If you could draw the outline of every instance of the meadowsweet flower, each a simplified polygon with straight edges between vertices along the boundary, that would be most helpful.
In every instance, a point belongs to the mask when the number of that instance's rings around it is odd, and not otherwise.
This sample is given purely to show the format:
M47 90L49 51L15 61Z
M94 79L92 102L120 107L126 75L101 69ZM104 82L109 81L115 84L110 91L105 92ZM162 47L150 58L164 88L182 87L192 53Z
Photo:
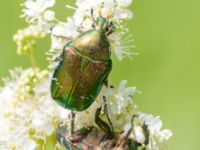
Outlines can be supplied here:
M52 101L50 97L49 88L49 77L47 71L39 71L39 69L30 69L24 70L20 69L16 69L11 72L11 77L5 80L5 87L1 88L0 93L0 130L0 143L4 143L4 146L9 149L24 150L33 150L40 147L44 147L49 140L55 144L55 141L51 141L49 137L54 133L59 122L60 122L67 118L68 114L68 110L63 109ZM28 91L23 88L28 86ZM38 143L38 140L44 141ZM24 99L20 99L21 96Z
M44 12L44 19L48 21L53 21L55 18L55 12L50 10L48 10Z
M132 95L136 93L136 88L134 87L126 87L127 81L123 80L121 82L118 87L108 87L108 88L104 86L101 91L99 95L93 104L86 110L82 112L78 112L76 118L79 129L82 125L85 126L94 126L99 127L94 123L95 117L95 115L97 108L101 107L103 108L107 104L108 114L109 115L116 131L121 132L127 124L131 124L131 119L133 114L134 115L137 111L137 107L134 102L133 99ZM106 99L106 103L105 102L103 98L105 95ZM104 117L105 113L102 117Z
M58 59L64 47L67 43L68 41L72 39L73 36L77 35L77 32L74 26L73 27L73 22L70 22L66 23L62 22L56 25L52 28L51 37L51 47L49 51L50 52L47 52L49 64L50 64L49 67L51 69L55 68L56 65L57 67L57 63L56 59Z
M46 19L46 21L49 21L48 17L45 17L45 13L47 15L46 13L50 13L51 17L54 16L54 12L52 11L47 10L47 8L54 6L55 2L55 0L28 0L22 5L26 7L23 9L23 13L22 17L25 17L27 21L31 23L35 23L40 24ZM49 19L52 20L53 20L53 18Z
M51 46L52 49L58 50L62 50L64 46L67 42L69 36L68 35L67 28L66 24L60 24L56 25L55 27L53 27L51 36L52 40L50 41L52 41Z
M143 129L140 125L136 125L138 126L135 126L133 131L134 131L135 140L139 143L140 143L144 144L146 139L145 134Z
M131 13L132 12L128 10L128 8L131 4L132 0L99 0L95 1L83 0L78 0L76 1L76 5L75 7L67 5L68 8L75 10L73 16L67 18L67 22L58 23L53 27L51 39L52 43L51 48L48 54L49 55L48 59L52 61L49 62L53 64L50 65L51 69L55 63L51 60L56 60L53 58L51 58L51 56L55 56L55 53L59 53L63 48L69 39L73 39L77 37L80 33L88 30L92 28L93 20L91 14L91 10L93 10L94 17L96 18L100 15L110 19L111 20L118 26L120 26L121 31L111 35L109 38L111 45L112 50L114 51L117 56L118 59L121 60L126 56L127 56L131 57L133 53L129 50L135 47L132 44L132 39L129 35L126 39L127 36L125 32L126 28L122 25L123 19L129 19L132 17Z
M121 81L118 87L110 87L106 89L103 92L106 97L107 101L106 101L108 109L108 113L110 116L111 120L113 123L115 130L121 132L119 131L123 131L124 127L126 125L131 123L131 119L133 115L137 112L137 107L134 102L133 97L133 95L137 92L135 87L126 87L127 82L128 81L124 80L122 81Z
M144 121L144 122L147 126L149 131L149 144L147 145L147 149L152 150L159 150L164 149L166 145L166 141L170 139L172 135L172 133L171 131L167 129L161 130L162 126L162 122L159 117L160 116L154 117L153 115L142 113L140 113L140 119Z
M13 37L14 40L17 44L17 53L21 55L28 54L30 54L32 51L36 43L36 39L38 38L42 38L45 37L46 33L41 29L35 26L32 25L28 27L27 28L18 30L18 31Z
M131 5L132 1L133 0L116 0L119 6L123 8L129 7Z
M115 54L120 61L125 57L127 56L127 57L131 58L132 55L136 55L136 53L131 52L131 49L135 47L132 42L133 42L133 40L131 36L126 36L119 33L115 33L110 36L109 37L110 42L112 51L114 51Z
M76 29L78 31L85 31L91 28L93 22L91 16L91 9L93 9L95 18L96 18L100 15L101 15L113 21L116 25L118 29L118 31L115 33L109 36L109 38L111 45L112 50L114 51L118 59L121 60L126 56L127 56L131 57L133 53L130 50L135 47L132 44L133 39L129 36L127 36L127 29L123 24L123 19L131 19L133 16L132 12L127 8L132 4L132 0L105 0L91 1L85 0L83 1L77 0L76 4L76 8L66 5L70 8L75 9L75 13L74 14L68 21L69 23L72 19L74 23L72 30L72 33L76 33L71 37L76 37L77 35Z
M118 5L117 6L116 17L117 15L119 19L131 19L133 17L133 13L127 8L130 7L130 6L132 2L132 0L116 0Z
M131 0L125 1L127 0L99 0L95 1L83 0L85 1L78 0L76 3L77 9L75 8L77 11L75 12L82 12L81 18L84 19L84 16L89 16L91 15L90 12L92 8L94 10L94 14L95 16L99 16L99 13L103 16L107 18L111 18L115 21L119 21L121 19L129 19L133 17L132 13L128 8L130 5L132 1Z
M127 81L123 79L118 86L109 85L108 87L103 86L97 98L88 109L81 112L76 112L72 123L72 115L70 111L62 108L51 99L50 88L52 70L41 70L36 67L24 70L20 68L11 71L10 76L4 80L5 86L0 88L0 149L5 150L32 150L49 149L48 144L52 145L50 149L60 150L61 146L57 142L54 136L60 123L64 126L69 134L62 138L62 140L70 141L72 125L73 124L74 130L84 128L88 126L92 126L94 130L85 137L81 142L77 143L83 146L91 146L97 149L107 146L107 149L112 149L114 145L118 145L120 149L127 148L127 140L132 140L139 144L139 149L156 150L160 150L165 148L165 143L172 135L171 131L166 129L162 130L162 121L157 117L139 112L133 97L137 91L135 87L127 87ZM27 28L18 31L14 38L17 45L17 50L18 54L31 54L36 43L36 38L41 38L50 33L51 37L51 47L48 53L50 64L50 69L54 68L61 58L59 57L64 47L68 41L74 39L80 34L92 28L94 22L93 18L97 19L100 15L115 23L116 31L108 37L112 52L114 52L120 61L126 56L130 57L133 53L129 50L134 49L132 36L129 36L129 31L124 22L124 20L132 18L133 14L129 9L133 0L98 0L94 1L88 0L76 0L75 6L65 5L69 8L75 11L73 15L69 17L63 22L55 18L55 12L49 9L55 4L55 0L25 0L22 18L25 17L29 24ZM105 135L95 122L96 112L101 107L100 117L106 123L115 130L115 138L101 141ZM93 9L93 16L90 14ZM98 146L96 146L95 142L98 142Z

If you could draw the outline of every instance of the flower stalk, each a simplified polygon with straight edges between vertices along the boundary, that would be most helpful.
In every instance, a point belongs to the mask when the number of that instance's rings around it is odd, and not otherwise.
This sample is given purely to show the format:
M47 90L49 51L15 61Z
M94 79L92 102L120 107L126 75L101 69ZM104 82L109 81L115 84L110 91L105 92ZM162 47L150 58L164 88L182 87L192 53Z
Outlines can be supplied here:
M37 66L36 60L34 54L34 52L32 50L30 54L28 54L28 55L33 68L36 68Z

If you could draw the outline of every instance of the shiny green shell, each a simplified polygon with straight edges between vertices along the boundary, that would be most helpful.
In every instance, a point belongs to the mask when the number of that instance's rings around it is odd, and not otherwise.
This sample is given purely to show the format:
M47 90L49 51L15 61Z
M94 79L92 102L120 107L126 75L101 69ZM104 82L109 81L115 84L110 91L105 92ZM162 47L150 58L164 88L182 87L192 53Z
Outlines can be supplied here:
M85 32L81 34L75 39L71 41L66 44L60 57L60 60L53 74L51 85L51 94L53 99L63 107L71 110L80 111L87 109L91 105L98 95L100 91L102 86L106 81L108 76L111 71L112 67L112 62L110 56L110 45L108 41L105 28L106 26L97 27ZM104 20L102 21L107 21L103 18L99 18ZM103 25L102 22L98 25Z

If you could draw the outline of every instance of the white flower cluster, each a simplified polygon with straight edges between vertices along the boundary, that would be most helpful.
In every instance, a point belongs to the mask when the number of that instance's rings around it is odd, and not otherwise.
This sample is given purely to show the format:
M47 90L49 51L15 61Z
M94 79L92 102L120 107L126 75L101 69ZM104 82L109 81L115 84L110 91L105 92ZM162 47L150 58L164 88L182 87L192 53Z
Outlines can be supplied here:
M123 130L126 125L131 123L131 119L133 114L137 113L137 107L134 102L133 100L133 96L137 91L135 87L126 87L127 82L126 80L122 80L118 87L112 87L105 89L106 90L102 93L106 96L106 102L108 106L108 113L110 117L116 132L124 131Z
M20 17L25 17L27 21L31 24L35 24L36 25L40 28L47 27L49 26L49 21L53 21L55 18L55 12L51 10L47 10L47 8L52 7L54 6L55 2L55 0L28 0L23 4L21 5L25 7L23 10L23 15Z
M143 113L139 113L139 119L144 122L147 127L149 131L149 137L148 142L149 142L146 148L149 150L162 150L166 148L166 142L171 138L172 134L172 132L171 131L167 129L161 130L163 124L159 117L160 116L155 117L152 115ZM145 137L144 133L136 127L135 132L136 138L138 141L138 142L143 144L145 140L146 139L142 139L142 137Z
M138 110L137 106L134 102L133 96L137 91L135 87L126 87L127 81L123 79L117 88L112 86L106 88L104 86L97 100L85 111L76 113L75 123L77 128L88 126L94 126L99 127L94 123L95 117L95 113L98 107L107 105L108 114L114 128L115 132L119 133L123 131L128 132L131 127L131 121L134 114L135 116L134 123L134 127L130 135L130 137L139 143L148 150L164 150L166 147L166 142L170 139L172 135L171 131L167 129L161 130L162 126L162 122L159 117L155 117L152 115L143 113ZM102 118L109 124L106 118L105 114L102 114ZM104 95L106 98L106 104L103 99L103 97Z
M76 114L76 123L74 123L78 125L78 129L84 126L96 126L95 121L94 123L95 117L95 113L98 107L102 106L102 109L106 104L108 109L108 113L112 122L116 132L120 132L123 131L123 130L126 125L131 123L131 119L133 114L137 113L137 107L134 102L132 97L135 93L137 88L133 87L126 87L127 80L123 80L119 85L120 86L116 88L112 86L108 88L104 86L103 87L97 99L86 111L80 112ZM106 98L106 102L104 101L103 96L107 97ZM105 113L104 115L101 117L105 117Z
M133 13L128 9L133 1L131 0L99 0L95 1L85 0L77 0L75 6L75 7L67 5L67 7L75 10L74 15L67 18L67 21L59 21L55 17L55 12L47 8L55 6L55 0L28 0L21 5L24 6L23 13L22 17L25 17L27 21L30 25L27 29L19 30L17 34L14 36L14 40L17 42L18 50L17 49L18 54L30 53L32 50L35 43L35 39L44 37L47 33L51 33L51 39L52 44L49 53L50 57L49 59L52 64L55 59L55 55L60 54L62 49L69 39L76 38L80 33L85 31L91 29L93 22L93 18L91 15L91 10L93 10L95 19L100 15L109 19L113 21L117 27L116 32L112 34L109 38L111 44L111 48L115 53L118 59L121 60L125 56L129 56L129 57L133 54L130 50L134 48L132 36L127 36L128 32L123 20L126 19L130 19L133 17Z
M132 0L97 0L93 1L89 0L78 0L76 1L76 5L75 7L67 5L68 8L76 10L75 11L73 16L67 18L67 22L61 22L57 24L53 27L52 34L52 44L50 52L51 55L52 51L55 57L55 53L60 53L64 46L70 38L71 39L76 38L80 33L85 31L91 29L93 22L93 18L91 15L91 10L93 10L94 18L97 18L98 16L102 16L111 20L115 23L118 28L117 27L116 33L113 33L113 35L109 37L111 43L111 47L112 49L115 53L118 59L121 60L125 56L129 56L133 54L130 50L130 49L134 47L132 41L132 37L126 38L124 40L124 35L128 32L123 32L127 30L127 29L124 25L123 19L130 19L133 17L133 13L127 8L132 4Z
M14 40L17 44L17 53L20 55L26 54L30 54L32 51L36 43L36 39L38 38L42 38L45 37L46 33L42 30L36 26L30 25L32 26L28 26L30 27L24 29L18 30L17 34L15 34L13 38Z
M22 54L29 54L29 56L32 52L36 42L36 39L40 38L44 38L45 36L46 35L52 31L50 31L55 22L55 12L51 10L46 10L50 7L54 6L55 2L55 0L27 0L26 2L21 5L25 7L22 11L23 11L23 14L20 16L26 18L26 20L29 24L29 26L27 28L18 30L18 31L14 36L13 38L14 40L17 44L17 53L21 55Z
M57 143L54 134L59 123L65 120L69 122L69 110L63 109L52 100L49 88L51 80L50 77L50 71L44 70L42 71L37 68L31 68L26 70L16 69L11 72L11 77L6 79L4 87L0 88L0 149L5 150L22 150L49 149L46 144L51 143L56 146ZM93 23L93 19L102 16L112 21L116 27L116 32L109 37L111 47L120 61L126 56L131 56L133 53L129 51L135 46L131 45L132 37L128 35L128 30L124 23L124 19L132 19L133 13L128 9L133 0L98 0L94 1L88 0L76 0L75 6L71 6L67 5L68 8L76 10L72 16L67 18L67 22L62 22L55 18L55 12L48 9L54 6L56 0L26 0L24 4L23 15L29 24L27 28L18 31L14 38L17 43L18 48L17 50L19 54L31 54L37 38L42 38L49 33L51 34L51 48L49 53L52 57L48 59L55 61L66 43L71 39L76 38L80 33L90 29ZM148 150L160 150L165 148L165 143L172 135L171 131L167 130L161 130L162 126L161 120L157 117L139 112L138 108L134 102L133 96L137 91L135 87L126 87L127 81L123 80L118 87L111 86L107 87L103 87L98 97L90 107L85 111L76 113L75 122L75 128L79 128L87 126L97 126L94 121L97 108L102 107L102 113L100 117L109 124L109 121L106 121L105 106L107 106L108 114L112 123L116 133L127 132L133 127L130 133L130 137L140 144L144 148ZM133 116L137 116L133 120L133 124L131 121ZM93 9L93 17L91 13Z
M60 107L51 100L49 90L49 83L50 83L48 75L45 73L48 71L40 71L37 69L33 69L23 70L18 68L12 71L10 79L5 81L5 87L1 88L0 93L0 145L4 146L5 150L28 150L43 149L48 142L54 145L56 144L56 139L49 136L55 133L58 123L67 119L69 111ZM20 100L19 96L24 98Z

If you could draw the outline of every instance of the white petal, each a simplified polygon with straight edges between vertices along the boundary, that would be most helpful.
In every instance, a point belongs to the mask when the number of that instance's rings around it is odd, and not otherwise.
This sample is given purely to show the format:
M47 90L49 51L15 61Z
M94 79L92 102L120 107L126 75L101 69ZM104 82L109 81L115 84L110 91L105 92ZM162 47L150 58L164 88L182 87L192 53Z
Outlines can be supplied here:
M35 141L34 141L30 139L27 139L23 142L22 146L22 150L34 150L35 149L37 145L36 145Z
M132 0L116 0L119 6L124 7L129 7L132 2Z
M127 80L122 80L119 85L119 91L123 90L125 87L127 83Z
M54 6L55 2L55 0L45 0L44 5L47 7L45 8L50 7Z
M122 49L119 47L120 48L115 48L115 53L118 59L121 61L123 57L122 53Z
M157 132L161 130L159 129L161 129L163 124L162 123L162 122L159 117L157 117L153 119L149 127L150 132Z
M48 21L53 21L55 18L55 12L53 11L47 10L49 11L45 11L44 15L44 19Z
M135 134L136 138L135 136L137 142L142 143L146 142L145 141L145 137L143 132L141 128L142 127L137 126L134 128Z
M158 134L161 136L162 140L163 139L167 140L173 136L172 132L170 130L166 129L162 131Z
M133 14L130 10L126 9L118 9L116 12L116 18L121 19L132 19L133 18Z
M36 9L37 7L36 3L37 4L38 3L31 1L33 0L29 0L24 3L25 7L27 7L29 9Z

